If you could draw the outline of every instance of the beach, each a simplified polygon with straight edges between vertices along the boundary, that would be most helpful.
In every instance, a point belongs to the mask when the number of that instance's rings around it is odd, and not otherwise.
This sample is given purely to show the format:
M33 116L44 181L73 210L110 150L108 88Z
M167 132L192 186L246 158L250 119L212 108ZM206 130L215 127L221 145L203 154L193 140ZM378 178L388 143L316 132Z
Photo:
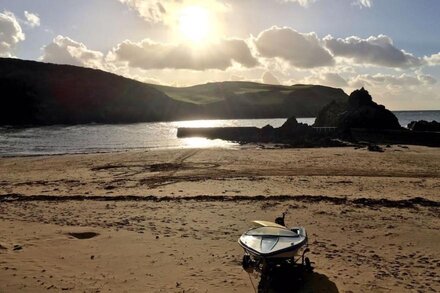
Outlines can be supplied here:
M291 292L438 292L440 288L440 235L439 231L440 149L416 146L383 146L384 152L371 152L364 148L281 149L256 146L247 146L235 149L192 149L123 151L109 153L0 157L0 292L45 292L49 291L96 292L253 292L259 281L255 275L249 276L241 267L242 250L237 242L238 237L251 226L251 220L272 220L286 210L286 221L289 226L303 225L308 230L310 254L315 270L298 289L292 284Z

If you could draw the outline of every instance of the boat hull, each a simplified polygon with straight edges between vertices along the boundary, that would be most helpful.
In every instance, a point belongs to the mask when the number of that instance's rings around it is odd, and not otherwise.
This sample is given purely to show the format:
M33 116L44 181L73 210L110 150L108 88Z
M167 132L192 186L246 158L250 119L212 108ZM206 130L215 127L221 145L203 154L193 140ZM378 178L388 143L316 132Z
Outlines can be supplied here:
M300 227L289 230L289 229L281 227L261 227L259 228L251 229L244 233L239 239L239 244L245 251L248 254L255 258L272 259L279 259L294 258L300 254L307 244L307 236L304 228Z

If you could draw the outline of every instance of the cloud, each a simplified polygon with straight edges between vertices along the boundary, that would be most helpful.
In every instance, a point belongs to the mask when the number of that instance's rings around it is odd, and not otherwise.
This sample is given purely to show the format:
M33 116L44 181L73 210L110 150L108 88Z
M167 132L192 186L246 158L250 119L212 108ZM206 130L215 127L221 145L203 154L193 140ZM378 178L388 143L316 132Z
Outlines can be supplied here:
M129 66L145 69L186 69L195 70L218 69L223 70L232 66L234 62L248 68L256 66L259 62L252 55L250 49L244 40L236 39L228 39L222 40L216 43L211 43L201 48L197 48L185 43L177 44L160 43L147 39L137 43L129 41L125 41L117 45L109 55L112 58L116 61L128 62Z
M420 74L414 75L403 74L399 75L373 74L375 75L365 74L363 75L358 75L352 78L349 82L350 86L358 88L361 87L384 87L382 86L391 87L399 87L406 86L404 87L419 86L424 86L436 84L437 80L435 78L429 75Z
M263 83L267 84L278 85L280 84L279 80L269 71L265 71L267 72L264 72L261 79Z
M13 52L17 44L22 41L25 40L25 36L19 23L17 19L13 13L8 11L4 11L3 13L0 13L0 57L9 57L13 56Z
M177 20L179 11L184 7L194 5L205 7L212 11L218 12L227 10L228 6L222 2L218 0L118 0L122 3L127 5L138 12L140 16L148 22L155 23L163 23L168 25L172 23Z
M24 11L24 13L26 20L26 24L30 26L31 27L36 27L40 26L40 19L38 15L27 11Z
M349 80L349 87L355 88L366 87L378 103L386 105L388 109L403 110L432 109L437 109L440 101L438 93L440 89L436 79L432 76L423 74L404 74L398 75L382 74L364 74L355 76Z
M49 44L43 47L43 55L40 59L45 62L53 63L66 64L88 67L97 68L103 68L103 53L98 51L94 51L89 49L82 43L73 40L67 37L59 35L53 39L52 43Z
M373 4L373 1L371 0L354 0L356 1L352 2L352 5L358 6L360 8L371 8Z
M427 57L425 55L424 59L427 63L427 64L431 66L435 66L440 65L440 52L436 54L432 54L431 56Z
M260 33L254 41L256 49L261 56L267 58L279 58L286 61L292 66L300 68L309 68L333 65L334 61L333 58L327 50L323 48L320 41L315 33L302 34L288 27L280 28L275 26Z
M245 80L244 76L236 74L232 74L229 79L231 81L241 81Z
M317 1L315 0L280 0L278 1L285 2L289 2L298 3L300 6L307 7L311 4Z
M422 65L423 61L422 59L395 47L391 38L384 35L376 36L372 36L366 39L364 39L354 36L343 39L340 38L336 39L331 36L324 37L325 46L331 51L334 56L351 59L356 63L398 68L403 68L416 67Z
M348 84L346 80L341 76L337 73L334 73L328 72L326 73L322 73L308 77L301 81L302 83L311 84L316 84L334 87L344 87L348 86Z
M373 4L373 1L371 0L354 0L351 4L360 8L371 8ZM299 4L299 5L303 7L307 7L311 4L316 2L318 0L278 0L278 1L286 3L290 2Z

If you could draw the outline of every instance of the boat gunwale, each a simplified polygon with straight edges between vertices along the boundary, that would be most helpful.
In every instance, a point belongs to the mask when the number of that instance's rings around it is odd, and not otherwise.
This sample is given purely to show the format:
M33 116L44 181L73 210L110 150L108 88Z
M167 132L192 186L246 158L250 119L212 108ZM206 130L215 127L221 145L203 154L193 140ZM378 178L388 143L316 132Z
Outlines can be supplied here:
M286 252L288 252L292 250L298 250L302 247L307 245L308 241L308 240L307 236L305 236L303 241L289 247L274 251L275 252L263 253L259 252L251 248L245 244L241 241L241 236L238 241L240 246L246 251L257 256L262 257L268 257L273 256L278 254L282 254ZM293 258L291 257L279 257L282 258Z

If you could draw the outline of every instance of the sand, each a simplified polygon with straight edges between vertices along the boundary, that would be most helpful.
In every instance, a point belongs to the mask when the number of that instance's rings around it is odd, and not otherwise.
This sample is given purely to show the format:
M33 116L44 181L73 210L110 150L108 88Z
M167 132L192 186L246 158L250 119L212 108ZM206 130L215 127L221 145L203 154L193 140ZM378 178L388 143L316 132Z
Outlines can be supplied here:
M253 285L258 287L259 277L243 271L240 264L243 253L236 240L254 219L271 220L287 210L286 223L305 226L309 234L310 259L314 262L315 270L302 284L293 284L285 292L440 292L440 193L440 148L393 146L380 153L351 148L307 149L201 149L26 157L0 158L0 292L56 292L61 291L84 292L254 292Z

